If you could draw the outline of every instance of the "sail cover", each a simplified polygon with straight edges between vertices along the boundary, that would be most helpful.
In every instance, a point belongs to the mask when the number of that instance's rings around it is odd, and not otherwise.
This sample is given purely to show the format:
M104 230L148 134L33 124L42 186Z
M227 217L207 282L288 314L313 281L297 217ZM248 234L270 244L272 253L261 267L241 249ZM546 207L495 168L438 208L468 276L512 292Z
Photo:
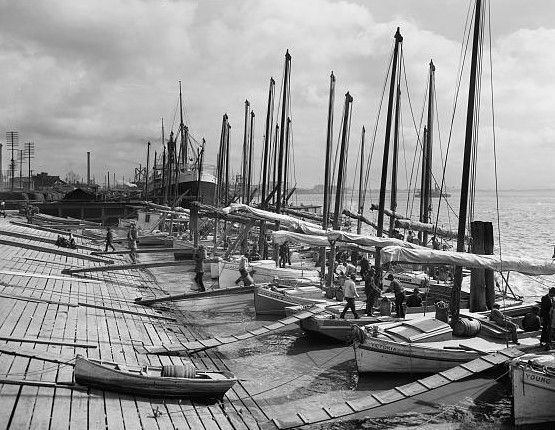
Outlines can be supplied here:
M295 231L313 235L324 235L325 231L317 224L305 221L288 215L278 214L260 209L254 208L245 204L234 203L222 210L227 214L239 212L245 212L256 217L256 218L269 221L279 222L284 226Z
M395 246L390 246L381 249L381 255L383 263L394 262L399 262L421 264L447 264L461 266L469 268L478 268L491 269L497 271L514 271L528 275L555 275L555 260L526 258L514 256L505 255L501 258L496 255L482 255L450 251L442 251L425 248L412 249Z
M281 230L272 232L272 238L274 242L280 245L286 242L291 242L304 245L324 247L330 247L330 242L326 236L311 235Z
M351 244L366 248L371 247L404 246L414 248L422 248L421 246L407 242L402 241L398 239L381 237L367 236L332 230L325 231L321 230L322 235L310 235L282 230L273 232L272 236L275 243L281 244L288 241L313 246L330 246L330 241L334 241L338 242Z

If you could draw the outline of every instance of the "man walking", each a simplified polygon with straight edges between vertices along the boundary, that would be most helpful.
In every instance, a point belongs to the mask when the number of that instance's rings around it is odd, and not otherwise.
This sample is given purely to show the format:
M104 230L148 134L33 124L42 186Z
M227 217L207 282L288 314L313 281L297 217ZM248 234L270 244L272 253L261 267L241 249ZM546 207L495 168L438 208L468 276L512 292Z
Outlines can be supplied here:
M204 272L203 265L206 255L203 245L200 245L195 251L194 256L195 270L196 274L194 279L198 286L198 291L202 292L206 291L203 282L203 278Z
M345 281L344 286L344 297L347 302L343 310L340 315L340 318L344 320L346 312L349 308L353 313L356 320L360 317L356 311L355 304L355 297L359 297L359 296L356 290L356 285L355 283L356 275L352 274L350 278Z
M108 252L108 247L111 247L113 252L115 249L113 245L113 238L114 240L113 232L111 228L112 227L107 227L105 250L105 252Z
M133 264L136 264L137 260L136 259L137 243L138 235L135 222L133 221L132 221L127 234L128 246L130 250L130 257L132 261Z

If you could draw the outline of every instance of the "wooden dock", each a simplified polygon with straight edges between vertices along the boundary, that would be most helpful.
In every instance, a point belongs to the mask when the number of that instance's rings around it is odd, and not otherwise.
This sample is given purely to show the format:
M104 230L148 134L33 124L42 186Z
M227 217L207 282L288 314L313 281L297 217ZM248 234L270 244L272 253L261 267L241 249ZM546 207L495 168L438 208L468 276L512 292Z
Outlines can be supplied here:
M307 309L300 314L277 321L241 321L241 331L221 317L228 332L215 333L190 317L194 306L214 306L213 312L227 311L225 307L213 305L212 298L201 297L178 304L166 299L182 287L167 292L156 283L165 275L135 268L125 268L130 257L114 255L114 264L120 271L87 269L105 267L105 262L82 258L90 255L83 248L62 254L49 244L56 233L10 222L0 218L0 230L10 232L5 237L19 237L25 246L19 246L10 239L0 243L0 414L0 429L38 428L103 429L182 429L232 430L268 428L292 428L351 417L373 408L379 408L470 376L521 353L510 348L492 357L487 356L437 375L372 394L351 392L354 398L335 398L325 391L320 397L290 399L289 395L308 385L305 376L313 373L319 378L322 370L316 362L320 353L328 366L345 366L352 358L340 358L350 349L327 347L310 354L311 368L296 362L299 377L291 373L291 368L276 366L271 387L264 386L259 378L269 372L264 368L248 367L259 358L246 356L244 350L232 350L243 340L245 352L255 344L261 335L275 336L270 343L259 345L262 350L283 340L281 333L300 318L319 311ZM199 370L241 371L240 380L226 395L223 402L215 402L137 397L78 386L73 383L73 361L77 353L95 359L127 365L154 366L183 363L183 358L170 354L196 352L188 357ZM191 283L191 263L187 266L158 267L155 271L173 271L175 278ZM67 268L88 270L87 278L64 276L62 271ZM138 296L161 299L152 308L133 301ZM76 238L78 246L88 247L91 243L83 238ZM290 391L278 391L288 381L295 384ZM278 359L293 360L280 350L274 354ZM143 267L157 267L146 260Z

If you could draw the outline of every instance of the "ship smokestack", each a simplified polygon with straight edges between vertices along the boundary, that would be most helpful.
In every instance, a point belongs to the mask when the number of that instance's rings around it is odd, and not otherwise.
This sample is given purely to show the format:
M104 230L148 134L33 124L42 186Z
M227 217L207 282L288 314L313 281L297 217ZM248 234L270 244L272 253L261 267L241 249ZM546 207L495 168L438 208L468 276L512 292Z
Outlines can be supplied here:
M90 185L90 152L87 152L87 185Z

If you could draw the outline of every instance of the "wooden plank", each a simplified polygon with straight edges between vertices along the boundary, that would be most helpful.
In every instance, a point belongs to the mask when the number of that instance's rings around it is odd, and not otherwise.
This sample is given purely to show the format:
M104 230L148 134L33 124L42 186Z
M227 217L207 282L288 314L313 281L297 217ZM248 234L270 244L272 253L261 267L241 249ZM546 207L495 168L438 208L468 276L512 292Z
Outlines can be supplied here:
M111 307L94 304L83 302L78 302L78 305L81 306L104 310L121 313L134 315L146 317L150 318L167 320L172 321L176 321L175 318L157 314L128 310L120 308Z
M22 342L33 343L46 344L71 346L75 347L90 348L97 348L97 344L79 342L61 341L56 340L47 338L32 338L9 336L0 336L0 340L4 340L14 342Z
M164 267L179 266L184 264L180 261L166 261L164 262L150 262L146 263L126 264L122 264L118 265L114 264L107 266L94 266L86 267L75 269L63 269L61 273L65 274L87 273L92 272L107 272L125 270L136 270L146 268ZM101 262L107 262L103 258ZM96 258L101 258L99 257L93 257Z
M178 248L170 247L172 248L162 247L157 248L140 248L136 250L136 253L167 253L189 251L193 252L194 248ZM96 255L100 256L105 255L124 255L130 253L130 249L124 249L120 250L103 252L105 251L96 251L91 252L92 255Z
M36 245L30 243L26 243L21 241L16 241L8 240L4 238L0 238L0 244L5 245L21 248L29 249L51 254L58 255L96 262L101 262L107 264L113 263L113 260L106 259L101 257L93 256L88 254L73 252L55 248Z
M19 272L15 271L5 270L0 270L0 274L16 276L28 277L33 278L40 278L71 281L76 282L75 278L59 276L55 275L49 275L38 273ZM78 282L91 283L99 284L101 281L86 278L78 279Z
M76 303L56 301L57 300L43 299L26 296L17 295L2 293L0 293L0 297L9 298L16 300L20 300L29 302L40 303L44 303L57 304L61 305L77 307L78 306Z
M146 298L144 299L140 297L134 300L137 304L148 305L156 303L171 301L177 301L191 299L195 298L210 297L223 296L221 295L239 294L248 293L253 291L255 287L253 285L249 286L242 286L225 288L195 293L187 293L157 298Z

